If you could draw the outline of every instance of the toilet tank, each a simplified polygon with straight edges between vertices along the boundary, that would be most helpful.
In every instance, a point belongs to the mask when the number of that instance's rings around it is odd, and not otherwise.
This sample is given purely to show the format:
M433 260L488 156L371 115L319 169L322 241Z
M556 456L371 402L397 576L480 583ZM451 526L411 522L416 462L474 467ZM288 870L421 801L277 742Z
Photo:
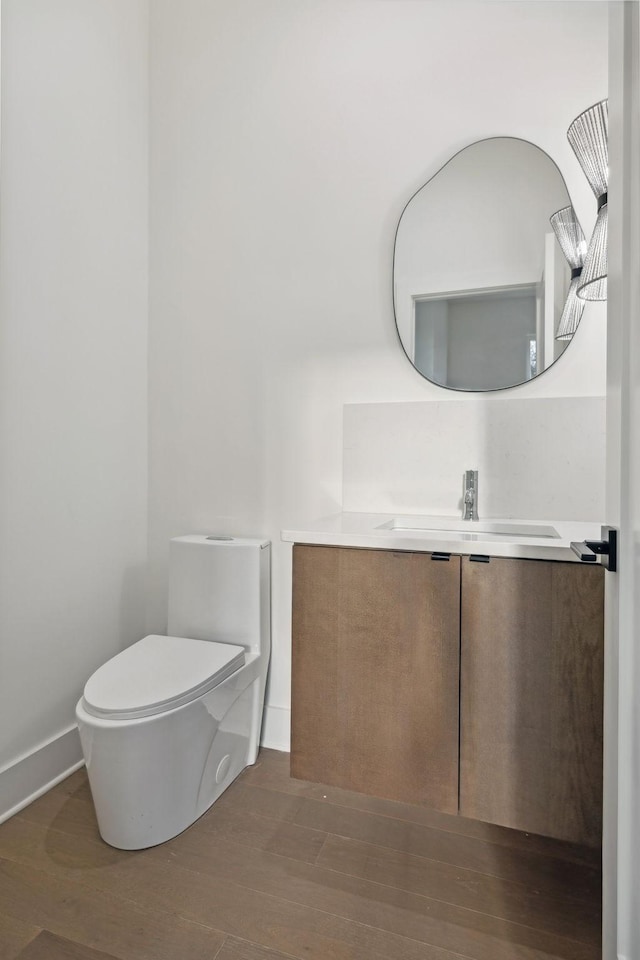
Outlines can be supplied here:
M255 652L268 653L270 640L270 541L242 538L210 538L204 535L189 535L170 540L168 610L168 635L240 644Z

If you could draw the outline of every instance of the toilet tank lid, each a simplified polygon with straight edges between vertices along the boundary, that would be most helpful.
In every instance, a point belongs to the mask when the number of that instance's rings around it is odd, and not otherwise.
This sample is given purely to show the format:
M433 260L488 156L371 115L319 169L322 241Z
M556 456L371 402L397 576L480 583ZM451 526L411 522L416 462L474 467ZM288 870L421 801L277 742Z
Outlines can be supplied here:
M263 549L270 546L270 541L266 539L255 538L239 537L221 534L212 533L208 534L186 535L172 538L171 542L199 544L206 546L219 545L232 547L259 547Z
M131 719L154 715L192 701L220 683L245 663L245 648L233 644L157 635L149 635L118 654L99 668L87 681L84 691L84 706L93 716L111 719Z

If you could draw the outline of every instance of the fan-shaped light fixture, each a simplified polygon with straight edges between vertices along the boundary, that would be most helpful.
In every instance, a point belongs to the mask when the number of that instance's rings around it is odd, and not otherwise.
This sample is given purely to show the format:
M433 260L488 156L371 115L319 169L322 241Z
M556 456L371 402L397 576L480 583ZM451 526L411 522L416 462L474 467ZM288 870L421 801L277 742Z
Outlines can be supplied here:
M571 280L561 317L559 321L555 336L555 340L571 340L579 324L584 309L585 301L578 298L578 288L581 282L584 259L587 250L587 246L583 232L572 205L568 205L554 213L550 218L550 222L565 257L571 268Z
M608 186L608 100L603 100L584 111L573 121L568 130L567 136L585 175L597 199L598 213L593 233L589 243L577 292L578 297L585 300L607 300L607 234L608 212L607 196Z

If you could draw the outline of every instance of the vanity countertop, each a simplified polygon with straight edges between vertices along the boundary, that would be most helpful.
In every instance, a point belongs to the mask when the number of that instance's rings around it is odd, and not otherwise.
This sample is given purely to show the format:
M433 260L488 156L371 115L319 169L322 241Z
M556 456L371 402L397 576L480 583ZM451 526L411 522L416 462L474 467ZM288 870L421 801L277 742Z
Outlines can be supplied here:
M475 521L461 521L459 517L343 512L321 518L281 532L282 540L296 543L409 551L446 552L465 555L478 554L502 557L580 562L569 546L572 541L597 540L601 538L600 524L592 522L546 520L542 521L486 518ZM519 527L544 530L552 527L557 536L528 536L518 533L482 531L483 526L507 530ZM430 522L436 527L451 526L459 529L428 529ZM422 525L423 529L398 529L405 522L407 527Z

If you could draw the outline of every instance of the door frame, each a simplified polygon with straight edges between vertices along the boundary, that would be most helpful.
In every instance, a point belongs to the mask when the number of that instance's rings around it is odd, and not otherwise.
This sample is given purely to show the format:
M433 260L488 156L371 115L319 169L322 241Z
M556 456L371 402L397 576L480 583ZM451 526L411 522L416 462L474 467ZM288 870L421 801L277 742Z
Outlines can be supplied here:
M640 490L640 436L636 436L640 428L640 193L640 4L635 0L609 3L609 158L610 166L607 355L607 479L606 522L620 528L619 573L607 577L605 607L605 708L603 874L603 960L633 960L640 955L640 842L637 811L640 800L640 705L634 691L640 689L640 661L636 654L635 629L640 620L640 508L635 491Z

